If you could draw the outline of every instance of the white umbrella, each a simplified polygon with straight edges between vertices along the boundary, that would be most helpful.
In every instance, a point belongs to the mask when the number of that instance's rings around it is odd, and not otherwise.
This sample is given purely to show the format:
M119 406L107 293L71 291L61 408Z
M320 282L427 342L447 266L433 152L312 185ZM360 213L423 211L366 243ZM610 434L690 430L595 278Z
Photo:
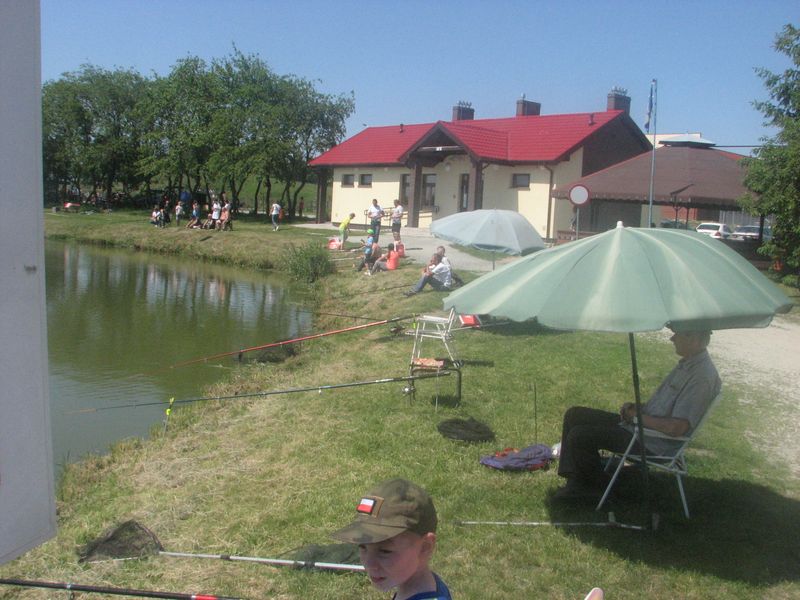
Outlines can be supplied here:
M526 218L516 211L497 209L482 209L456 213L435 221L430 226L431 233L436 237L447 240L459 245L512 255L524 255L545 248L544 242L539 234Z

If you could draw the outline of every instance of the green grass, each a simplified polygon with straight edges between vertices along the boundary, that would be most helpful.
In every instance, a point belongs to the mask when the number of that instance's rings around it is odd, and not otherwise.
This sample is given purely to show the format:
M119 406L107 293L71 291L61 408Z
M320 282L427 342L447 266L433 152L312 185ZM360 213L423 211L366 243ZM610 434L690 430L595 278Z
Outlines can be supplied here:
M175 411L166 435L156 431L149 442L123 442L110 454L68 468L59 489L59 536L1 569L1 575L258 598L380 598L362 575L311 572L213 560L155 558L117 563L77 565L75 550L110 526L134 517L155 532L167 550L274 557L307 543L330 544L329 533L350 521L356 501L375 481L394 476L405 476L429 488L440 515L439 541L433 564L458 598L582 598L593 585L605 588L608 598L800 598L798 539L800 532L800 486L796 477L749 442L765 433L757 417L772 406L767 392L730 386L692 451L687 491L693 519L685 521L672 478L653 477L662 524L656 533L597 528L466 526L459 521L597 521L606 517L590 508L555 508L547 497L561 483L554 470L510 475L480 466L479 457L504 447L557 441L564 409L576 403L612 409L631 397L630 359L625 335L548 332L528 323L457 332L456 345L465 361L462 406L434 408L433 397L453 394L453 378L417 382L416 402L410 403L398 383L198 405ZM368 380L406 374L412 339L382 326L304 343L301 353L280 366L248 364L210 391L226 394ZM440 309L442 295L430 291L408 299L398 293L397 285L412 285L419 269L409 265L394 273L367 278L347 269L325 279L316 289L320 311L388 317ZM657 336L636 336L643 393L651 392L676 361L671 346ZM489 425L498 437L493 443L467 444L444 439L435 428L441 419L473 417ZM635 497L611 505L619 522L642 523L647 515ZM53 594L0 588L2 598L48 598ZM355 323L327 316L318 320L320 332ZM299 242L304 234L290 230L285 237ZM258 229L262 247L274 238ZM131 238L138 224L121 224Z

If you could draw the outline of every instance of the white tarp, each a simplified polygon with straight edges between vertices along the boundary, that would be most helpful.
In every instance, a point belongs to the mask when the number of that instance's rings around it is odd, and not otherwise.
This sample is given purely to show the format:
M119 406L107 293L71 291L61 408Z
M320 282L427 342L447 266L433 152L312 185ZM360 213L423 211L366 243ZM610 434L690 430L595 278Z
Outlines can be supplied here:
M0 201L0 299L0 564L7 562L55 534L56 527L47 369L47 346L46 329L41 156L40 43L39 0L0 0L0 12L3 34L0 38Z

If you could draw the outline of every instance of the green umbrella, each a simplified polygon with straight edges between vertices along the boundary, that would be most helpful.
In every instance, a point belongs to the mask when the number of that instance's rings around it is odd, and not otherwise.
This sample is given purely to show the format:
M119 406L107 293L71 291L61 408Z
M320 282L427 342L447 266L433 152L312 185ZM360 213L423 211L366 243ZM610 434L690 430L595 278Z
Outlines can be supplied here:
M485 275L450 294L444 300L445 309L455 308L459 313L501 316L517 321L532 319L547 327L564 330L578 330L628 333L637 413L641 423L640 393L633 332L656 331L668 326L675 331L707 330L748 327L766 327L776 313L787 313L793 303L752 265L722 242L701 234L681 230L624 228L620 222L616 229L530 255ZM644 455L644 442L640 437L640 445Z
M530 255L483 276L447 296L444 301L445 309L455 307L459 313L500 315L518 321L534 319L543 325L554 329L618 332L657 331L667 326L676 331L768 326L774 314L788 312L793 304L778 288L743 258L720 241L701 234L679 230L627 228L619 226L611 231Z

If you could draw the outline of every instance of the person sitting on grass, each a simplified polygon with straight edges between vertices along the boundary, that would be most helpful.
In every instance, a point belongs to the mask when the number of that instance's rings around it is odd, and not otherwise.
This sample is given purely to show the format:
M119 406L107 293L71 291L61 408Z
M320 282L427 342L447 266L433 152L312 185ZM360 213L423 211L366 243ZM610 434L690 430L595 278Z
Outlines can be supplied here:
M216 228L219 230L232 230L231 211L231 203L226 201L222 208L220 213L220 217L216 224Z
M396 270L399 264L400 255L395 249L395 243L389 243L387 247L387 254L383 255L376 259L371 269L371 274L380 271L387 271Z
M162 212L158 205L154 205L154 208L151 214L151 219L150 223L157 227L164 227Z
M617 413L579 406L568 409L564 416L559 460L558 475L567 479L567 484L554 493L553 500L598 500L610 479L602 468L599 449L624 453L634 434L635 405L627 401ZM721 379L706 349L710 339L711 331L674 332L670 339L681 359L642 408L642 422L644 426L674 437L688 435L697 424L721 389ZM656 438L648 441L646 452L660 455L676 451L681 441Z
M419 600L424 599L451 600L450 592L441 578L431 570L429 563L434 553L436 544L437 513L431 497L423 488L405 479L396 478L381 483L362 497L356 508L356 518L350 525L333 533L332 537L339 541L358 545L361 561L373 586L384 593L395 588L394 600Z
M192 205L192 209L191 213L190 218L186 226L188 228L198 228L201 226L200 209L199 203L195 200Z
M442 260L442 256L437 253L433 255L430 264L423 269L422 275L412 290L405 292L404 295L411 296L420 292L426 285L430 285L435 291L447 291L451 289L452 283L450 265Z
M367 230L368 236L366 241L362 241L360 248L363 252L362 256L355 268L355 270L360 272L368 263L371 266L374 261L372 258L372 254L376 246L378 246L374 236L374 232L371 228Z

